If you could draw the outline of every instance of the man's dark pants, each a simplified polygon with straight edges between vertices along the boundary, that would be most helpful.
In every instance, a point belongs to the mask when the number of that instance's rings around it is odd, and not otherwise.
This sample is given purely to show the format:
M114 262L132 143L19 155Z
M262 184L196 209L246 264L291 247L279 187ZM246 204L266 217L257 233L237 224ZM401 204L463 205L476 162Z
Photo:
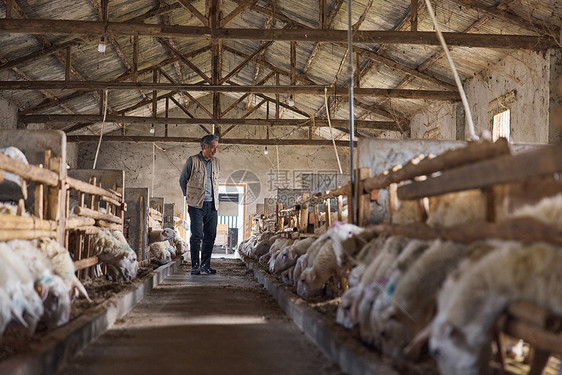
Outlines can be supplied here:
M202 208L198 208L190 206L188 207L188 211L191 222L191 236L190 240L192 268L199 268L200 264L201 267L210 268L210 264L211 256L216 236L217 220L218 216L213 201L209 202L204 202ZM199 263L199 255L201 249L201 263Z

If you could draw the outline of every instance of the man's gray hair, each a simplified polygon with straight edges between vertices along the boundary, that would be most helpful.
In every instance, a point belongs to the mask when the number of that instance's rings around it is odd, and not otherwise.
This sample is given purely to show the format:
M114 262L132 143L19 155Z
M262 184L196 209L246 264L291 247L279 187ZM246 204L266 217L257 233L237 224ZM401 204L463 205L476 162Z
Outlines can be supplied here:
M207 136L202 137L200 142L201 148L203 151L205 145L209 146L213 141L219 141L219 137L215 135L211 134L205 135Z

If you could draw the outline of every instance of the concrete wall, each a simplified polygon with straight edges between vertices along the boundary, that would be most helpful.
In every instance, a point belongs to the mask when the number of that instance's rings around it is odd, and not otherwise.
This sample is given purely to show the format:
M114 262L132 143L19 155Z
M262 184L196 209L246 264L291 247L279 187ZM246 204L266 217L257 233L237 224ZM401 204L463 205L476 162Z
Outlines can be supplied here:
M516 51L506 58L488 69L477 74L463 83L469 103L476 134L480 135L482 131L492 129L493 108L490 108L493 101L515 91L515 100L507 105L511 110L511 132L510 141L514 142L535 143L549 143L549 118L552 111L553 101L560 101L560 97L549 100L550 94L553 90L553 76L560 76L560 64L552 63L552 67L559 70L557 74L551 72L551 54L538 54L534 52ZM465 139L468 131L466 126L458 126L464 111L457 111L463 105L459 102L453 103L449 102L433 103L412 117L411 132L413 140L423 138L445 140ZM551 53L560 55L559 50Z
M466 81L464 85L471 109L477 135L483 130L491 130L492 119L494 114L489 111L490 102L514 90L516 91L515 101L509 106L511 110L511 129L510 142L548 143L550 62L549 55L538 54L533 52L517 51L486 71L479 73L473 79Z
M431 104L415 115L413 117L410 123L411 129L411 139L418 139L452 140L456 139L456 127L454 126L456 122L456 115L457 103L445 102L437 102Z
M421 154L429 154L438 155L448 150L465 146L467 142L457 141L423 140L414 139L406 140L376 139L361 139L358 144L357 159L357 163L358 167L366 167L371 168L371 176L377 175L394 166L406 163L415 157ZM387 190L381 190L378 201L372 203L370 208L371 214L371 223L378 223L389 219L388 204L388 195Z
M263 203L265 198L277 196L277 187L298 188L301 182L299 178L301 173L338 173L337 161L332 147L294 146L279 146L279 174L277 170L276 146L268 146L269 155L264 155L264 146L220 145L217 156L221 162L221 183L246 183L248 187L246 203L246 217L256 209L256 203ZM177 212L182 212L183 198L179 183L179 177L184 164L188 157L199 152L200 148L198 144L171 144L157 143L166 152L154 147L155 162L154 189L152 194L152 160L153 146L149 143L116 143L108 142L101 145L97 168L103 169L124 169L127 187L148 187L151 191L151 195L165 198L165 203L175 203ZM97 144L93 143L79 145L79 168L92 168ZM345 174L349 169L349 158L345 149L339 148L340 157Z

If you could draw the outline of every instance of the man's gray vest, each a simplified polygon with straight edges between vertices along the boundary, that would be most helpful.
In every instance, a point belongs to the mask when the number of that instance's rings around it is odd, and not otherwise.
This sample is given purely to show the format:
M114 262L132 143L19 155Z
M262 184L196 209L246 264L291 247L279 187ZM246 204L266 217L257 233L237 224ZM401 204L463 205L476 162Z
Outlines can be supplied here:
M191 175L187 184L186 202L190 206L200 208L203 206L207 177L207 173L205 165L198 154L195 155L191 156L192 162L192 168ZM215 156L212 160L212 174L211 178L212 184L215 209L218 210L219 202L218 198L219 184L219 176L220 168L218 160Z

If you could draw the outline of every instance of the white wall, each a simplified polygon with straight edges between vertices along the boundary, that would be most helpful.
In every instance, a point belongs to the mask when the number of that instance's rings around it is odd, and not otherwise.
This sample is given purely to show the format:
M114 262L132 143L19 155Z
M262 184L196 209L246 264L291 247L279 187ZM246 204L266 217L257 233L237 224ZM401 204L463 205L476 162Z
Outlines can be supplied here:
M538 143L548 143L549 123L549 101L550 61L549 54L544 55L533 52L517 51L486 71L482 72L466 82L464 86L471 108L476 134L485 129L490 131L493 114L488 111L488 106L491 101L508 93L513 90L517 92L515 101L511 106L511 130L510 141L515 142Z
M455 125L456 121L456 110L457 104L449 102L437 102L429 105L421 111L414 115L410 123L412 139L425 139L448 140L456 140L456 129Z
M506 58L488 69L477 74L463 83L471 111L476 134L480 135L483 130L491 131L493 114L489 108L491 102L513 91L516 92L515 101L510 104L511 114L511 134L510 141L518 143L549 143L549 120L552 103L549 103L551 88L551 58L549 53L545 54L525 51L515 51ZM454 103L448 102L438 102L430 104L412 117L411 126L411 137L415 139L427 138L445 140L466 139L468 127L464 125L465 135L457 134L457 106L463 105L459 102Z

